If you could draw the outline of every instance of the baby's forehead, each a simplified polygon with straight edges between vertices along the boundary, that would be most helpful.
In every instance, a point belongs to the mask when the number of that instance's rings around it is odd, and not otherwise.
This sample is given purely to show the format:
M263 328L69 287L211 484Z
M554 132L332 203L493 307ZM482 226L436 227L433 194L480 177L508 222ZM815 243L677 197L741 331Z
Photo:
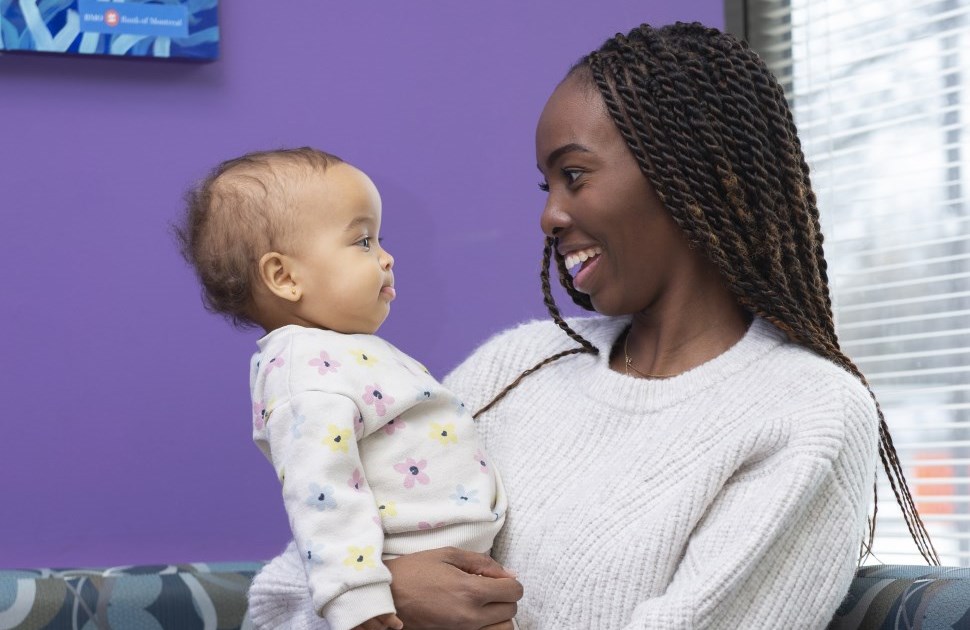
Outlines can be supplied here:
M318 227L326 226L344 230L356 223L364 222L380 224L381 202L375 186L363 172L349 164L342 163L298 179L289 190L288 203L296 223L302 223L304 219L312 219Z

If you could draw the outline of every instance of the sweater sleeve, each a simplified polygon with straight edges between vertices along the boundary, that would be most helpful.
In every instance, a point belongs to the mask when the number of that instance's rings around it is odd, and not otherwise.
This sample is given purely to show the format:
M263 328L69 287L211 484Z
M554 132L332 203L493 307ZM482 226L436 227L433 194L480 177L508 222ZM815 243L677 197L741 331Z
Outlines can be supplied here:
M842 408L830 411L834 416L804 423L786 447L763 461L743 467L726 482L694 530L680 564L665 594L640 602L626 629L666 628L822 628L827 625L851 583L863 535L868 495L874 473L876 426L874 405L867 395L854 391L842 399Z
M322 391L300 391L273 410L266 424L265 446L282 482L282 494L291 527L307 576L314 609L328 621L332 630L346 630L378 615L395 612L390 590L390 573L382 563L383 532L374 498L367 485L355 435L355 425L361 416L356 404L348 396Z

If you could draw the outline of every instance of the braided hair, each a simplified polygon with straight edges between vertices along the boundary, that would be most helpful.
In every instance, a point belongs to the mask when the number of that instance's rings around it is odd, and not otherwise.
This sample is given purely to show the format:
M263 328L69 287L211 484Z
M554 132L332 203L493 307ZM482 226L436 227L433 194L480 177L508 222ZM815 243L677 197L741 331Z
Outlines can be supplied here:
M864 375L840 348L835 329L817 205L793 118L782 89L762 60L743 41L698 23L678 23L658 28L644 24L626 34L618 34L578 62L569 72L596 87L612 120L662 202L689 241L715 265L741 306L783 330L789 339L834 362L859 379L876 399ZM911 535L922 556L932 565L940 562L911 495L882 410L876 400L879 426L879 455ZM589 296L577 291L552 238L546 238L541 275L545 303L554 321L580 346L548 358L525 372L478 413L490 408L526 376L546 364L569 354L598 352L596 348L567 325L555 304L550 290L549 265L554 257L562 285L575 304L593 311ZM870 552L876 523L874 510L862 552Z

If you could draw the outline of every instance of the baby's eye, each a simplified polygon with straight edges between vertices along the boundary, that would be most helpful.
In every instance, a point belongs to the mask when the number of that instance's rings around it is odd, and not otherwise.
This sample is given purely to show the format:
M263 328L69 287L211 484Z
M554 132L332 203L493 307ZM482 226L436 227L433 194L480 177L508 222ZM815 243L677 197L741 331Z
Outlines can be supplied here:
M370 250L371 241L371 237L364 237L354 244L359 245L366 250Z

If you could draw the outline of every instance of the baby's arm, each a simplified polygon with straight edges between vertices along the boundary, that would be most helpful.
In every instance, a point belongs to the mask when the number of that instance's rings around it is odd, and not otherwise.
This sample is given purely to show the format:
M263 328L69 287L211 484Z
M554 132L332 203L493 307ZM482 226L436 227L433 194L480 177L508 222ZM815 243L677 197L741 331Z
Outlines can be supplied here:
M283 485L282 492L293 535L302 556L315 611L330 623L332 630L348 630L360 624L395 612L390 590L390 573L382 563L383 531L375 501L364 476L354 429L360 417L357 405L349 397L322 391L304 391L295 394L269 414L264 432L272 462Z

